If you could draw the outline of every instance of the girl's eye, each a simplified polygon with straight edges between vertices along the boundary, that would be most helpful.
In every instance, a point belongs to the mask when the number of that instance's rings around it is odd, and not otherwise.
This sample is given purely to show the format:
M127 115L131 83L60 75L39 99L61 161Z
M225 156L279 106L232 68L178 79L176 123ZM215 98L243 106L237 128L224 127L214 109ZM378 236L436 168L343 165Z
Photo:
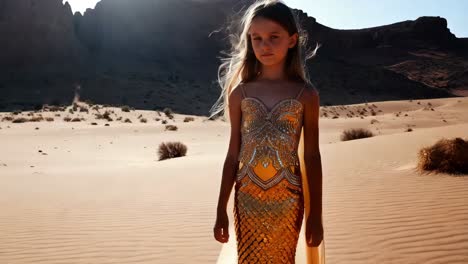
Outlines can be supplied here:
M260 40L262 39L258 37L252 39L256 41ZM278 38L278 36L272 36L269 38L274 39Z

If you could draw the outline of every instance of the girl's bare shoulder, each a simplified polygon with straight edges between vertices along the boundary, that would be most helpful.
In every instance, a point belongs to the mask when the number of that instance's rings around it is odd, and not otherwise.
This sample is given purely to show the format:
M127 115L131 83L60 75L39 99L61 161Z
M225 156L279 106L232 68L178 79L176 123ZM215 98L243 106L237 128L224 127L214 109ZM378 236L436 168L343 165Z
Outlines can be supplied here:
M235 104L239 104L243 97L243 93L242 90L245 85L244 83L240 83L237 85L230 91L229 96L229 102Z

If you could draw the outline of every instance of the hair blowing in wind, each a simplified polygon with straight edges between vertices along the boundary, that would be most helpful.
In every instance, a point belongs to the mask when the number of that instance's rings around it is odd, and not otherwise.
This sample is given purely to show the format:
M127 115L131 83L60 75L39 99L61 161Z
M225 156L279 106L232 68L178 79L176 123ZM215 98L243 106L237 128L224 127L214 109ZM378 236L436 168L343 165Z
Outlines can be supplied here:
M218 70L218 82L221 88L221 94L210 110L210 118L223 112L223 117L229 121L228 108L228 96L239 83L253 80L259 73L260 67L260 63L255 56L250 38L248 32L253 19L257 17L261 17L269 19L277 23L286 29L290 36L297 32L299 37L296 45L288 51L285 67L285 72L290 79L299 79L310 85L309 77L306 68L306 61L315 56L320 45L318 43L315 49L311 50L307 48L307 32L301 29L297 16L292 10L281 1L277 0L264 0L257 1L244 11L242 10L232 15L229 20L228 25L225 29L230 43L230 52L221 51L226 56L221 58L222 62Z

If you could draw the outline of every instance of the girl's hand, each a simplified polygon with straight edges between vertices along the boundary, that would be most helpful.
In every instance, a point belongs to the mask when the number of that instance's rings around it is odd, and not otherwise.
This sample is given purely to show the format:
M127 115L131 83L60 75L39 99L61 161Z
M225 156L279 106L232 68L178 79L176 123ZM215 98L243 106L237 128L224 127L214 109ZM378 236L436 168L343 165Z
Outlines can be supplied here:
M224 243L228 242L229 238L229 231L228 233L229 223L228 216L225 210L224 212L219 212L217 213L217 217L214 228L214 236L216 240L222 243Z
M316 220L309 216L306 222L306 236L307 246L312 247L318 247L321 243L323 239L323 226L321 222L322 221L314 221Z

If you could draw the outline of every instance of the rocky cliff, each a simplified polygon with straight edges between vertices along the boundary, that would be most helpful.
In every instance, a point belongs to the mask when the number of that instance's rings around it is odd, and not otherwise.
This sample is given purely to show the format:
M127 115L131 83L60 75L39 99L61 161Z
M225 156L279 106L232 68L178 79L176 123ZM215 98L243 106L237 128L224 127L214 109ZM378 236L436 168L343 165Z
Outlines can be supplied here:
M101 0L94 9L88 9L83 15L79 13L73 14L68 3L62 4L60 0L0 0L0 33L2 37L0 44L0 108L24 108L45 103L58 102L69 103L77 86L81 87L81 98L104 104L127 104L138 108L157 109L168 107L180 112L205 115L218 96L220 90L216 83L220 52L226 49L227 40L224 30L227 17L250 1L221 0L211 1L177 0L169 1L147 0ZM320 91L322 104L340 104L379 100L442 97L467 90L468 41L454 36L447 27L447 21L440 17L421 17L413 21L407 21L371 28L352 30L339 30L327 27L300 10L293 10L309 35L309 46L313 48L316 43L322 44L317 56L307 63L311 78Z

